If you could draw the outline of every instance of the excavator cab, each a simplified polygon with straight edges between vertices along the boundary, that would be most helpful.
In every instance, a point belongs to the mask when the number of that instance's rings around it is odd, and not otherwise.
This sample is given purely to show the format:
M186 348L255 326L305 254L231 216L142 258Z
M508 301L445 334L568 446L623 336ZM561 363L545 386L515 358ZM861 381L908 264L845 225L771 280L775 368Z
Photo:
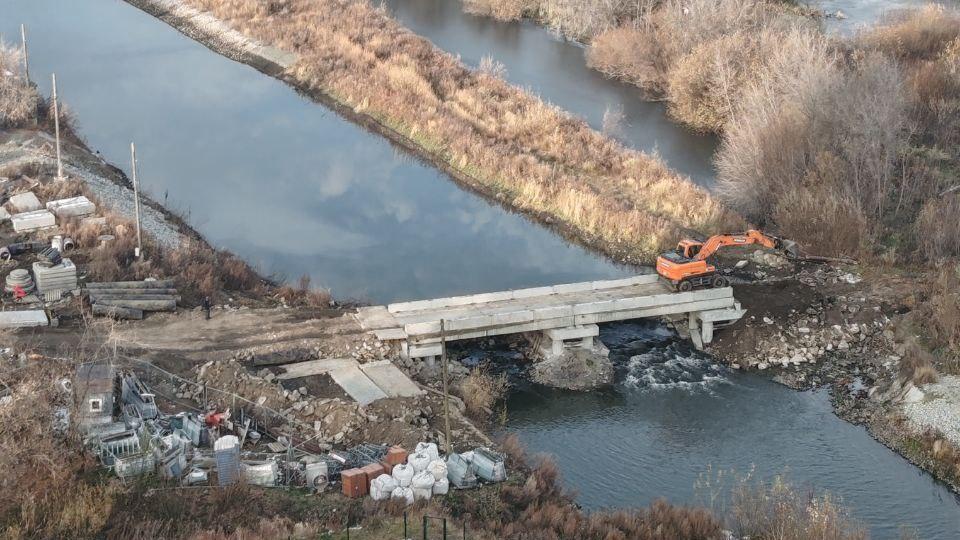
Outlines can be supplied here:
M679 241L676 251L677 254L687 259L694 259L703 247L703 243L695 240L687 239Z

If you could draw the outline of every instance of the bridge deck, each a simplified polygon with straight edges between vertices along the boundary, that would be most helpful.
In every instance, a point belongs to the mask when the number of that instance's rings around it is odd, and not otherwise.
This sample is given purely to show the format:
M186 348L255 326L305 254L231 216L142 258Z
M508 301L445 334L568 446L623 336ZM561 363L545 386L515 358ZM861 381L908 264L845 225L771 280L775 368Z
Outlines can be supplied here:
M440 320L444 321L446 339L454 340L577 326L628 319L687 313L716 312L722 318L739 318L740 312L730 288L697 290L684 293L675 293L655 275L642 275L627 279L579 283L394 304L363 308L356 315L364 329L374 332L381 341L400 340L422 349L417 353L430 354L440 339Z

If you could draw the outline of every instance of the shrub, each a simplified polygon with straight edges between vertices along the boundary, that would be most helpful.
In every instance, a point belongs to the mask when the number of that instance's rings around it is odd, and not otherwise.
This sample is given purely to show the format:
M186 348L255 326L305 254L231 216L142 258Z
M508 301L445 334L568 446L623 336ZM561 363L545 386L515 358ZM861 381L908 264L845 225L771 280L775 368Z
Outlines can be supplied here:
M506 376L502 374L496 376L492 375L485 369L474 369L460 384L460 391L469 413L482 418L489 414L493 406L505 397L508 386Z
M865 540L868 534L861 525L850 518L846 510L842 507L828 494L820 496L800 492L778 476L769 484L742 481L732 489L732 517L738 536L753 538L776 538L782 540L806 540L812 538L824 540Z
M22 70L22 56L19 50L0 42L0 127L19 127L37 116L38 95L35 89L26 78Z
M938 346L945 348L955 357L960 357L960 291L960 269L954 263L941 268L931 288L929 301L930 315L927 319L932 334Z
M952 193L940 198L934 198L926 202L923 206L916 221L915 228L920 252L924 258L930 261L938 261L949 258L960 256L960 194Z
M862 32L858 37L859 46L876 49L902 60L934 59L939 56L950 43L960 38L960 11L937 4L928 4L918 8L897 10L892 11L885 16L878 25Z
M464 0L464 10L469 13L484 16L488 16L501 21L511 21L519 19L530 14L536 10L537 0Z
M856 257L864 244L867 231L866 220L859 210L857 204L844 196L831 191L829 187L815 186L810 188L804 187L795 187L787 191L779 198L772 217L780 234L801 243L805 248L819 255Z
M651 32L631 27L619 27L602 32L593 39L587 53L587 65L609 77L633 84L652 94L660 94L665 90L664 75L666 68L666 62Z

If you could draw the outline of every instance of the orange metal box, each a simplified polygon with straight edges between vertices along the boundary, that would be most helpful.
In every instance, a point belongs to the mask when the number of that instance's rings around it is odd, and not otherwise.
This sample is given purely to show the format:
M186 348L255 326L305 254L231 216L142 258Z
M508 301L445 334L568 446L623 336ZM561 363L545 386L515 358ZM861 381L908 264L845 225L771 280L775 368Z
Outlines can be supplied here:
M386 463L392 467L406 462L409 453L401 447L397 446L389 448L385 458Z
M364 472L367 478L366 482L368 487L371 481L381 475L385 472L384 468L381 464L377 463L373 463L365 466L359 469Z
M368 487L366 475L361 469L354 468L341 471L342 491L347 497L356 498L362 497L367 494L367 487Z

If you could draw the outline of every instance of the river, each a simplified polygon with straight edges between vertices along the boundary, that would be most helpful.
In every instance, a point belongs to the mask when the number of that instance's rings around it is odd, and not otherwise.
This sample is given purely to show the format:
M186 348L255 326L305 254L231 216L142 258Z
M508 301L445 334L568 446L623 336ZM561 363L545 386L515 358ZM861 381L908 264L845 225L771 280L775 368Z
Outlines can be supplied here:
M14 41L21 21L27 24L31 42L31 70L46 91L49 72L57 71L60 94L79 117L80 133L111 162L126 166L129 141L137 141L141 178L157 199L183 211L190 222L214 244L234 251L265 270L294 278L306 273L338 295L378 302L622 276L632 273L569 243L544 228L455 186L445 176L327 110L305 100L284 84L215 54L120 0L0 0L0 33ZM960 507L947 490L854 427L835 418L824 393L796 393L755 376L727 371L680 345L660 327L641 324L605 326L602 336L620 367L620 381L611 391L579 394L524 387L510 397L508 429L517 431L532 449L556 453L569 484L580 491L580 501L588 508L643 505L660 495L678 503L697 503L692 483L709 467L745 471L754 466L765 479L786 469L794 480L839 495L880 539L896 537L900 523L917 527L923 538L952 537L960 530ZM584 75L581 49L531 25L512 25L522 29L522 50L541 51L543 62L530 57L521 70L506 59L512 78L526 72L526 83L556 103L596 122L608 105L593 103L603 95L637 113L621 137L636 148L657 148L668 161L696 178L708 173L715 140L685 134L626 87L594 76L582 92L563 82L571 73ZM459 28L458 40L482 52L481 34L502 31L487 23Z

